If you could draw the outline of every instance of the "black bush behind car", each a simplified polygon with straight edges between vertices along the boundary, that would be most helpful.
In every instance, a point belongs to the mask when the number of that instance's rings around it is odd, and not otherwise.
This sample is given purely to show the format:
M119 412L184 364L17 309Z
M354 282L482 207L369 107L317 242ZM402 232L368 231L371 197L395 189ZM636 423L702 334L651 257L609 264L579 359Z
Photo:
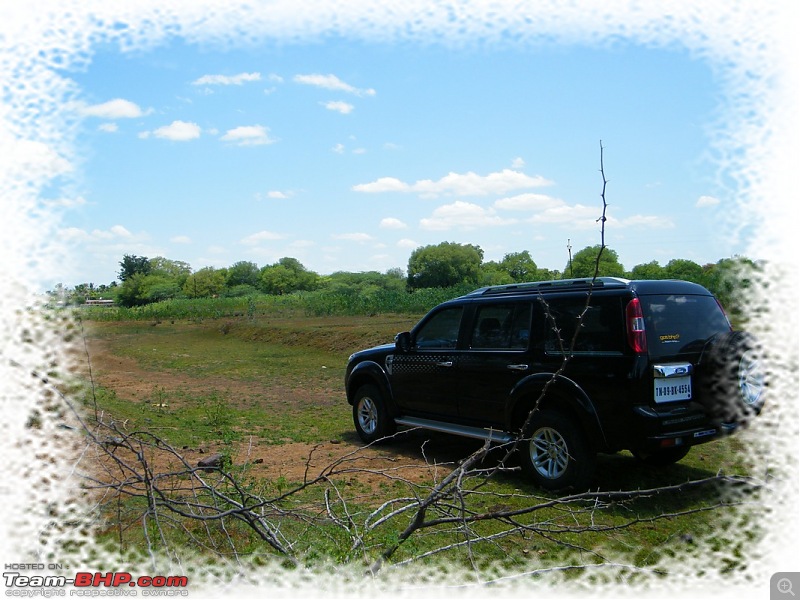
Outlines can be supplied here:
M760 412L766 386L760 347L750 334L733 330L719 302L701 285L675 280L632 281L614 278L545 281L483 288L435 307L409 332L398 333L394 343L356 352L347 363L345 385L357 432L367 444L392 435L398 426L418 427L502 443L518 442L523 470L545 489L584 488L592 483L596 455L626 449L648 464L661 467L681 460L693 446L732 433Z

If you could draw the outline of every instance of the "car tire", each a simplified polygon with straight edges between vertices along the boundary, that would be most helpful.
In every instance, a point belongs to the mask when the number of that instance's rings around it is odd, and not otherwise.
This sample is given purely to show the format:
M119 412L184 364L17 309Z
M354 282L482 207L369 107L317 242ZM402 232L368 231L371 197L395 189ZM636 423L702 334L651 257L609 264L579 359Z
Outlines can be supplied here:
M353 418L356 430L360 438L366 443L371 443L394 434L396 430L396 425L389 415L384 398L380 391L376 386L369 384L361 386L356 393L353 404Z
M705 348L701 361L699 379L701 393L699 399L709 413L717 422L724 423L746 424L755 416L759 414L764 404L767 381L763 349L754 336L745 332L737 331L714 337Z
M676 463L683 459L691 450L691 446L676 446L678 447L667 448L649 452L635 450L631 452L637 460L649 466L656 467L665 467Z
M530 419L521 439L520 452L523 471L541 487L551 491L559 491L568 489L587 490L594 473L596 454L590 447L583 433L574 421L564 414L553 410L537 410Z

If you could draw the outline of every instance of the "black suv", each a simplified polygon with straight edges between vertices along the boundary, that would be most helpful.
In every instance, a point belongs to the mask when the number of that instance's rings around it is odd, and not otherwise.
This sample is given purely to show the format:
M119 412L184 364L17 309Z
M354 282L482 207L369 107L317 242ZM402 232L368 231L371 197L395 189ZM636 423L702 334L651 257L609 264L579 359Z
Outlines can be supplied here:
M615 277L548 281L482 288L433 308L411 331L397 334L395 343L357 352L349 358L344 384L360 439L369 443L394 434L397 426L417 427L506 444L518 443L523 470L545 489L586 488L592 481L596 453L627 450L651 465L669 465L683 458L693 446L729 434L758 414L764 401L765 379L759 347L748 333L733 330L716 297L700 285L678 280L629 281Z

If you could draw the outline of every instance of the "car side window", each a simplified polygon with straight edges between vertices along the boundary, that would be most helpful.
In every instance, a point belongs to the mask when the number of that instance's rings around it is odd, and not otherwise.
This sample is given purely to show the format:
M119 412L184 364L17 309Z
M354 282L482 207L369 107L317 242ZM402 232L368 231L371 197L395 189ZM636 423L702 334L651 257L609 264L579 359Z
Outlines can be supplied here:
M530 303L515 303L511 304L483 305L477 309L469 346L473 349L526 349L530 336L530 329L531 307Z
M568 351L575 335L576 326L581 325L575 343L574 352L621 352L624 345L624 321L619 298L609 298L597 297L592 299L591 304L587 310L585 297L548 303L545 318L545 352L560 352L563 344L563 350Z
M436 313L423 324L416 334L415 344L418 349L451 349L456 347L458 339L463 308L459 306L445 309Z

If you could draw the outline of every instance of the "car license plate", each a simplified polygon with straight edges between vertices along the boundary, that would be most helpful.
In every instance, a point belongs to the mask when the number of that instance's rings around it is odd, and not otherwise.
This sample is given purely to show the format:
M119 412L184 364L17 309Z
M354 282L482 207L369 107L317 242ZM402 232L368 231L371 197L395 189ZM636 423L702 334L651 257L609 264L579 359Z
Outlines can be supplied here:
M692 395L691 384L691 376L686 376L681 377L659 378L654 378L654 399L656 403L679 401L691 399Z

